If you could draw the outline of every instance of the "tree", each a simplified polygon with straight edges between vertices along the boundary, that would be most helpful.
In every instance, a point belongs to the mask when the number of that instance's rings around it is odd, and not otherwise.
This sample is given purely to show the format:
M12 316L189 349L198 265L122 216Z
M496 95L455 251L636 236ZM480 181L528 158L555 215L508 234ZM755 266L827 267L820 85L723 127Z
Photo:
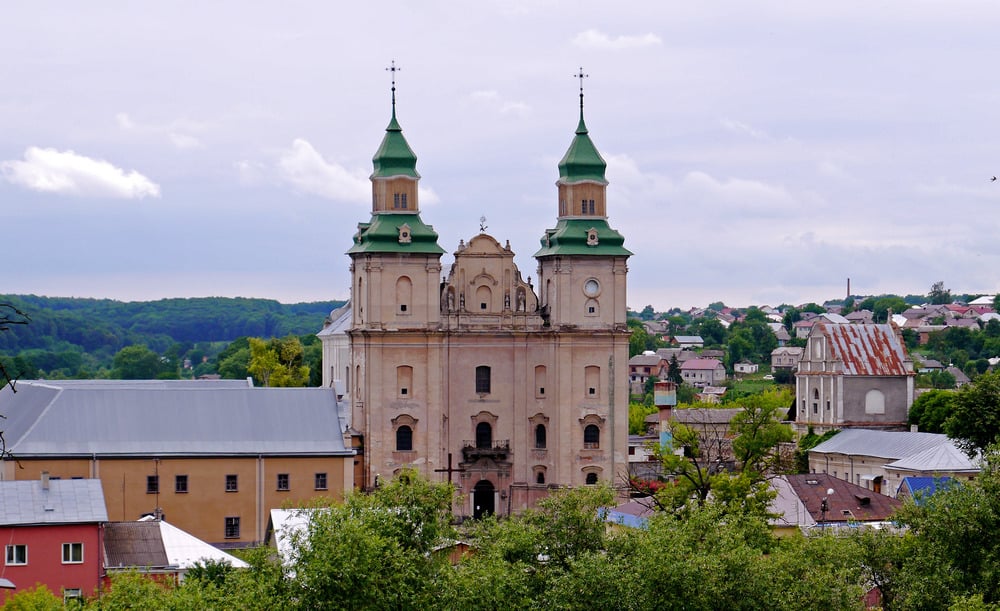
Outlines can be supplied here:
M677 354L672 354L668 364L667 377L668 381L673 382L679 386L683 383L681 368L676 355Z
M790 402L794 400L793 393L787 389L771 389L762 394L744 399L745 409L734 416L730 423L730 428L735 437L732 442L733 452L740 469L756 478L763 478L766 474L787 471L788 465L781 464L779 446L792 440L792 429L782 421Z
M909 425L916 425L921 432L944 433L944 424L952 410L952 401L955 393L942 390L932 390L921 394L912 404L909 414Z
M64 611L65 607L61 598L57 597L44 584L38 584L34 587L22 590L6 599L3 609L7 611Z
M878 299L874 304L872 308L873 316L873 320L877 323L888 323L888 312L891 310L893 314L898 314L908 309L908 305L901 297L889 296Z
M955 440L956 444L968 454L973 456L995 442L1000 432L1000 370L980 376L974 383L961 388L953 397L951 412L944 423L944 430L947 435Z
M640 319L647 321L653 320L655 316L655 312L652 305L647 305L642 310L639 315Z
M133 380L147 380L156 379L163 369L161 357L144 345L131 345L123 348L116 354L113 360L114 368L112 374L116 379Z
M928 296L931 304L939 305L942 304L948 304L952 302L952 295L950 290L945 288L943 281L936 281L932 286Z
M247 371L266 387L294 387L305 386L309 378L309 367L303 364L304 349L299 339L293 335L282 339L274 338L267 341L259 338L249 338L250 358Z

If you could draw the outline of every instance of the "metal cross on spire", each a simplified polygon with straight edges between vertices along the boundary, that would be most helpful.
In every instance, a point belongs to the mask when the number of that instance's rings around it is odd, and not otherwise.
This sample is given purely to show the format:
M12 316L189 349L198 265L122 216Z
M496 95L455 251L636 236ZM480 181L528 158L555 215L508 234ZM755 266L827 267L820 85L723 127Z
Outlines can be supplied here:
M589 77L589 75L584 73L582 67L580 67L579 72L573 75L575 79L576 78L580 78L580 106L582 112L583 106L584 93L583 90L583 79Z
M395 73L402 68L395 66L395 61L392 59L390 67L384 68L391 73L391 81L392 103L393 109L395 106Z

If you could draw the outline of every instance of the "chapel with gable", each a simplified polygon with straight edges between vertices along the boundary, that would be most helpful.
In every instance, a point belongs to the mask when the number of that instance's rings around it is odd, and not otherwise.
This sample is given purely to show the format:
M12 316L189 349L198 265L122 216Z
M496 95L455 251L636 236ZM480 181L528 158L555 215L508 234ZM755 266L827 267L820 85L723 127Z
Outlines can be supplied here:
M420 217L417 160L397 120L394 82L391 114L382 142L373 158L371 219L360 224L348 252L352 281L350 306L334 314L320 336L324 345L324 386L337 386L351 406L351 427L358 450L355 485L368 490L407 467L434 481L453 481L465 500L456 513L470 517L508 513L531 506L553 487L619 483L626 473L628 416L626 285L628 251L623 236L608 223L606 164L591 139L584 121L582 86L579 122L569 149L558 165L556 227L543 230L537 259L537 287L518 270L511 247L484 232L459 241L446 276L437 232Z

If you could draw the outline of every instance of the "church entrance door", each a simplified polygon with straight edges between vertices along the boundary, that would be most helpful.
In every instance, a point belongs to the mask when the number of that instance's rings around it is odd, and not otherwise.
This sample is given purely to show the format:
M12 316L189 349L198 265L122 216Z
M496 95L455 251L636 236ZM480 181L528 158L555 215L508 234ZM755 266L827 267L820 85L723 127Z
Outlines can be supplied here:
M474 518L479 519L485 516L495 513L495 489L492 483L487 480L481 480L475 485L473 493Z

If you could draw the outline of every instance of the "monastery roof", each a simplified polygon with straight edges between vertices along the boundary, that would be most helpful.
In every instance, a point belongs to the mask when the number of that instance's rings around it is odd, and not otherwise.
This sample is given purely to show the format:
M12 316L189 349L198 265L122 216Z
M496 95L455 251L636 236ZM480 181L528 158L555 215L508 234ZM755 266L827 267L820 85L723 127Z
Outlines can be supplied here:
M347 254L379 252L421 254L444 254L445 250L437 244L438 236L431 225L424 224L417 212L403 213L388 212L373 214L369 223L359 223L354 239L354 245L348 250ZM408 239L403 239L401 236L404 225L408 228Z
M590 181L607 184L605 173L607 165L590 138L584 121L582 99L581 95L580 119L571 145L558 165L560 176L559 181L563 183L573 183L585 181Z
M101 482L97 479L49 479L48 488L44 490L42 480L0 481L0 526L44 524L72 524L105 522L108 518Z
M16 393L0 393L0 412L9 417L5 423L8 448L17 456L116 455L138 456L159 455L349 455L353 452L344 446L338 405L332 388L257 388L202 381L184 384L102 381L90 384L79 381L19 381Z
M967 454L958 448L950 441L938 445L905 457L885 465L885 469L933 473L948 473L961 472L978 473L980 469L979 459L970 459Z
M844 375L889 376L912 375L911 368L906 367L909 360L902 343L890 325L835 324L820 323L814 327L812 335L821 334L828 340L829 350L833 360L841 361Z
M946 435L921 432L899 432L852 428L845 429L813 448L810 453L826 454L863 455L896 460L911 456L940 445L950 443Z

